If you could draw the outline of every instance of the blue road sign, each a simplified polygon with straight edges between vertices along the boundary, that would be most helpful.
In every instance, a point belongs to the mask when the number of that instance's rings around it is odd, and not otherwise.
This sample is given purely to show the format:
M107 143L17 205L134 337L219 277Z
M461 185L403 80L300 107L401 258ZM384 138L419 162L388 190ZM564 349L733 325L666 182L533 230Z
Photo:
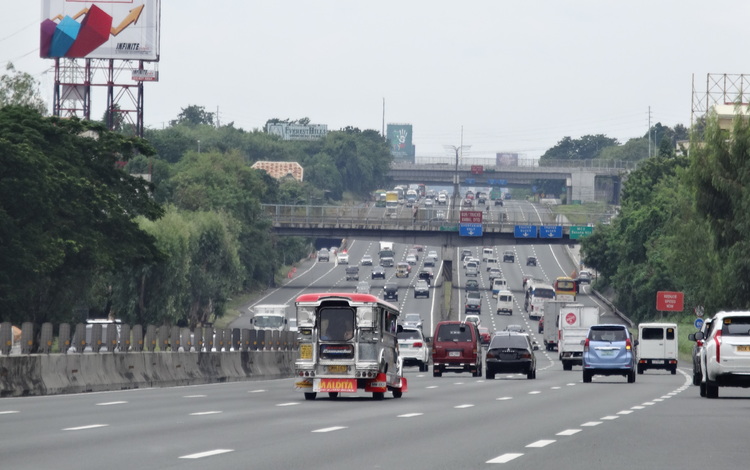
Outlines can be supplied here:
M558 225L551 226L547 225L540 226L539 235L540 238L548 238L546 239L554 238L558 239L563 237L563 227Z
M514 228L514 238L537 238L537 226L533 225L515 225Z
M703 318L696 318L694 322L694 326L698 329L700 330L702 327L704 322Z
M466 178L464 183L467 184L475 184L475 178Z
M492 186L492 185L505 186L507 185L507 180L503 179L488 179L486 183Z
M480 237L483 235L482 223L464 223L459 225L459 236Z

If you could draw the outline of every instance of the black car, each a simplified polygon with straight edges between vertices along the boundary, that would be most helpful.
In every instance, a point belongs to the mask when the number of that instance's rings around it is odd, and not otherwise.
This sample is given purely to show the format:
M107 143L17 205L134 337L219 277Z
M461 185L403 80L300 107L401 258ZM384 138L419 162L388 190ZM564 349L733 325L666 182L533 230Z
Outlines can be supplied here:
M529 256L528 258L527 256L526 265L529 266L537 266L537 258L534 256Z
M386 277L385 269L380 266L376 266L372 268L371 279L375 279L379 278L381 279L385 279Z
M398 285L394 283L386 283L383 288L383 300L391 300L398 301Z
M514 263L515 259L515 256L513 251L508 251L503 252L503 262L507 262Z
M499 332L493 336L489 345L486 356L486 376L487 380L494 379L496 373L525 373L528 379L536 379L536 361L534 350L539 348L532 345L528 335L511 332Z
M475 279L470 279L466 281L466 285L465 287L467 291L478 291L479 289L479 285L477 280Z

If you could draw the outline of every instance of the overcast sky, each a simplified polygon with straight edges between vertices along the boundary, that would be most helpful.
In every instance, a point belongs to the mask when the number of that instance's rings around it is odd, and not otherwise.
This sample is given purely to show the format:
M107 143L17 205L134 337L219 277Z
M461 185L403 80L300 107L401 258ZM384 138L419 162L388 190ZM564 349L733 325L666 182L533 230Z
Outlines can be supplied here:
M269 118L305 118L334 130L347 126L381 131L385 101L385 123L412 123L417 156L445 155L444 145L470 145L471 156L488 156L498 152L518 152L535 158L566 136L577 138L587 134L605 134L623 142L647 133L650 107L652 123L690 125L693 74L698 88L705 92L707 74L750 74L747 21L750 16L750 0L530 0L508 1L378 0L257 1L253 0L162 0L160 82L145 84L145 126L161 129L187 105L198 105L218 114L220 122L249 130L262 127ZM10 61L42 82L43 96L51 102L54 62L38 58L41 0L4 0L0 22L0 64ZM93 117L99 119L106 103L104 96L94 95Z

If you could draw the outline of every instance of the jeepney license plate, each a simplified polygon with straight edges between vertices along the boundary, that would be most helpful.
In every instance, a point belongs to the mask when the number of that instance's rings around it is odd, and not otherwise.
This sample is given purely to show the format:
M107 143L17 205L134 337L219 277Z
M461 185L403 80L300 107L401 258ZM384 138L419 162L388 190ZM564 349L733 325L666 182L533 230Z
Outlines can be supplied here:
M312 345L310 344L300 344L299 347L299 355L300 359L312 359Z
M737 346L737 351L746 352L750 352L750 345L741 345Z
M449 357L460 357L461 353L458 351L449 351Z
M330 373L346 373L348 370L348 366L344 365L331 365L327 366L327 371Z

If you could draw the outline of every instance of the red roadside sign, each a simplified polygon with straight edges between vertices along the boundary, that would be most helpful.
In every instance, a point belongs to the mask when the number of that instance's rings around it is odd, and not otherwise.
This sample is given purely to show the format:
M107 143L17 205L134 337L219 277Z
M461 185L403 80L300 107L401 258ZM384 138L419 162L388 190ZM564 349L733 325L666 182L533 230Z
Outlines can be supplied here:
M471 165L471 174L476 175L482 175L483 173L483 165Z
M661 291L657 291L656 307L657 311L683 311L684 296L683 292Z
M483 211L460 211L460 223L465 224L471 223L474 224L482 224L482 219Z

